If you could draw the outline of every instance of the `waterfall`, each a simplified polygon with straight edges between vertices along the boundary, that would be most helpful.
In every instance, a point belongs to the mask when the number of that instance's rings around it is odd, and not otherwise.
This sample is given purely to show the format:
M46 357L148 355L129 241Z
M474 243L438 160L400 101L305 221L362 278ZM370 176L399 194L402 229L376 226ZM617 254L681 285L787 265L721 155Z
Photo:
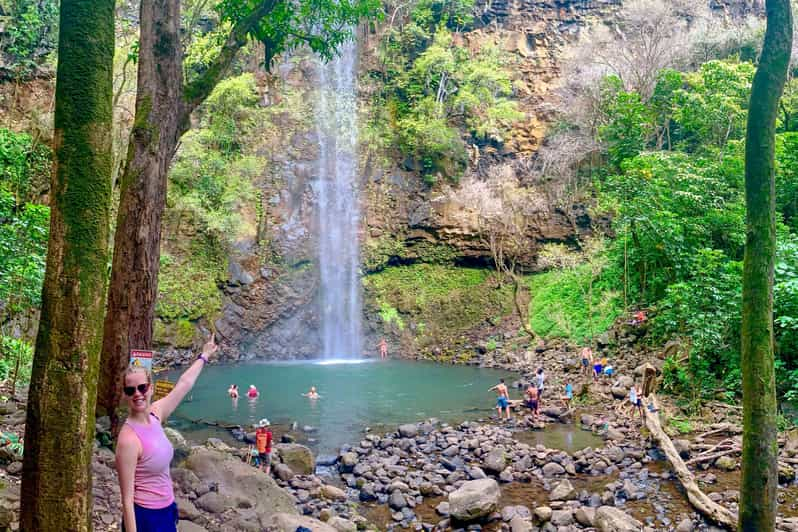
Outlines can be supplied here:
M362 346L360 281L359 276L359 241L358 236L360 220L358 172L357 91L356 83L357 45L353 41L342 46L339 57L325 64L319 64L319 99L316 114L316 124L319 142L318 173L318 261L320 272L320 294L322 338L322 357L327 358L360 358Z

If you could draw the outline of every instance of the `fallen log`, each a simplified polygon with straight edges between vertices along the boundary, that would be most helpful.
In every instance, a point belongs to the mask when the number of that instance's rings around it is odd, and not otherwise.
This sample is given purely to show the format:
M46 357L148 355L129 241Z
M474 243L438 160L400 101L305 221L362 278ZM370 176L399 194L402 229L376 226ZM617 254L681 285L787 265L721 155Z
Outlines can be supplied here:
M659 419L658 404L654 395L646 399L647 403L653 404L657 412L653 412L645 407L646 425L652 436L656 440L672 467L687 494L689 502L702 514L715 523L731 530L735 529L737 525L737 517L728 509L714 502L699 488L694 476L684 463L670 438L663 430Z
M709 461L715 460L720 457L732 454L741 453L741 448L736 446L735 447L724 449L724 450L712 453L699 455L685 462L686 465L692 465Z

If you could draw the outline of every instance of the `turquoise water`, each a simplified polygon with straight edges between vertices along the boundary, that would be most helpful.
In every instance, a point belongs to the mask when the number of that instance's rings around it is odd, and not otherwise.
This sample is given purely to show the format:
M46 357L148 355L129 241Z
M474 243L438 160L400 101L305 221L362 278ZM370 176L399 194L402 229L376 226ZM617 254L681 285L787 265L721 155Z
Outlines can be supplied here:
M245 363L234 365L213 365L205 368L190 396L178 409L175 418L212 421L241 425L252 425L265 416L274 424L286 426L296 421L300 427L307 425L318 429L310 433L312 447L323 453L335 453L342 445L358 443L366 426L375 429L435 417L447 422L455 422L487 416L494 413L495 395L487 390L503 376L509 383L514 377L508 372L462 366L391 360L356 363L315 363L301 362L263 363ZM235 382L243 396L236 401L228 398L227 389ZM244 394L251 383L261 391L258 398L250 401ZM317 400L311 400L301 395L314 385L321 397ZM169 372L168 378L174 382L181 372Z

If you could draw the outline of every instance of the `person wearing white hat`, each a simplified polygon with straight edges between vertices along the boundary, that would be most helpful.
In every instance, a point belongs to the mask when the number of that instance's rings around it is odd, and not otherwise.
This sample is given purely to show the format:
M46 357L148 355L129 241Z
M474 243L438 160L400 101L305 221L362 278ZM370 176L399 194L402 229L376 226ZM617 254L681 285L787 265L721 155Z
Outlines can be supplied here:
M260 461L261 466L266 474L270 474L271 455L272 447L272 433L269 427L270 423L268 419L264 418L259 421L255 436L256 446Z
M248 398L253 399L258 397L259 393L255 385L251 384L249 387L247 394Z

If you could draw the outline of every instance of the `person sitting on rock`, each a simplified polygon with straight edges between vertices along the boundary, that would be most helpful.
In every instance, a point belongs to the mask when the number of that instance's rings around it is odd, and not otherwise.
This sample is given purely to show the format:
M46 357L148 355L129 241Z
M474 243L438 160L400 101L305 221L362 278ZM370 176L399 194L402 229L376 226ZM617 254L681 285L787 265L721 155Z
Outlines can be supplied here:
M255 385L251 384L249 387L247 394L248 398L253 399L258 397L259 396L259 392L255 386Z
M270 428L270 423L268 419L264 418L259 422L255 437L258 454L261 466L266 474L270 473L271 456L272 448L272 441L273 437Z

